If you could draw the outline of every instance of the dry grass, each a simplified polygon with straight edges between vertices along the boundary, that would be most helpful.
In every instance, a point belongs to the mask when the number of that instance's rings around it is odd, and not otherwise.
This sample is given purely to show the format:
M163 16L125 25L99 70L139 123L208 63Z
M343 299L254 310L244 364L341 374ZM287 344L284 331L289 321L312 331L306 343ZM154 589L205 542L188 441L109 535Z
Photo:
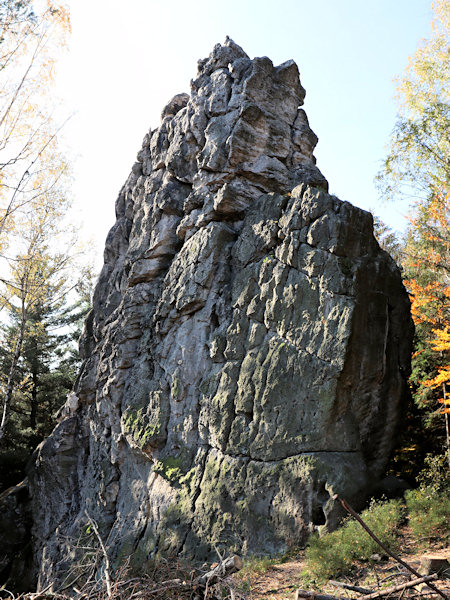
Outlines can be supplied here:
M0 590L0 597L15 600L189 600L199 599L212 600L225 600L229 598L235 600L243 600L233 579L229 576L225 576L212 585L198 584L198 579L208 572L210 568L200 569L194 569L191 564L175 559L169 560L161 560L152 572L143 577L131 577L128 565L124 565L120 570L109 574L109 582L103 571L103 575L99 580L92 571L86 580L86 565L74 566L71 570L70 585L62 585L58 590L53 590L51 586L39 592L16 595L6 590ZM83 575L84 583L80 584L73 577L78 570Z

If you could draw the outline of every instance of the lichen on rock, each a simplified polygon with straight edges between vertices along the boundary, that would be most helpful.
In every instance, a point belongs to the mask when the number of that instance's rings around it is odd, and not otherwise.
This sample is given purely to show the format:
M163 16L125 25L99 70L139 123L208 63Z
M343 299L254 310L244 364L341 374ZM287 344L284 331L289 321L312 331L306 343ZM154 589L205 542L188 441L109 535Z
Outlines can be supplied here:
M203 561L218 547L247 553L278 552L303 542L316 527L335 527L341 515L332 497L337 492L351 501L363 498L370 483L381 477L393 445L401 404L406 395L412 330L408 299L396 264L375 242L371 215L327 193L328 183L317 167L313 153L317 140L301 107L305 94L294 61L275 66L268 58L251 59L229 38L199 64L197 76L191 83L191 95L179 94L163 109L161 126L146 135L130 175L116 201L116 221L107 238L104 263L81 344L84 361L75 391L78 401L75 413L63 419L37 452L29 475L34 519L33 534L41 588L62 578L70 558L71 542L85 522L85 508L97 520L115 564L132 554L135 568L143 568L159 553L178 552Z

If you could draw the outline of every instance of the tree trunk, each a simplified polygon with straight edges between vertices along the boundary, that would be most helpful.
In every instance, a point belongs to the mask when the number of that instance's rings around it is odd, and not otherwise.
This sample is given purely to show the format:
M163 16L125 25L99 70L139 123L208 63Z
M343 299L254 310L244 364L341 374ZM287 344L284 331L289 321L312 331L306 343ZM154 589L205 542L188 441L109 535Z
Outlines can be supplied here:
M30 427L35 433L37 424L38 400L37 402L38 379L38 375L36 369L33 369L32 378L31 402L30 419Z

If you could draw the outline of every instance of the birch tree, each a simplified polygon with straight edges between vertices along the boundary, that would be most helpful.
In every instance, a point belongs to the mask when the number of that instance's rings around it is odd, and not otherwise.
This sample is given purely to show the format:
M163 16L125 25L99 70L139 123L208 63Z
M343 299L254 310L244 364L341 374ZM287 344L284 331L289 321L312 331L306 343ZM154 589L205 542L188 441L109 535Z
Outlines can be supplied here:
M51 92L55 77L55 65L66 43L70 28L69 14L66 8L48 0L42 10L38 11L31 0L0 0L0 230L0 252L4 258L10 257L7 253L11 246L11 234L17 227L17 220L20 213L34 210L34 206L44 203L52 196L60 196L62 183L67 173L67 165L58 147L58 135L62 124L55 121L55 103Z

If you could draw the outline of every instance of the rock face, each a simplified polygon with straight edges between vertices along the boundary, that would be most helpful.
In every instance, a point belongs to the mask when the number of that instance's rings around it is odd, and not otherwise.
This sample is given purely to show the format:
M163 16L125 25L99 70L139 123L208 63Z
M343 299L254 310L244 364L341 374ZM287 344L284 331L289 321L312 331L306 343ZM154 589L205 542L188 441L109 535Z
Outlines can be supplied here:
M318 141L301 106L305 93L294 61L275 67L268 58L251 59L229 38L224 45L217 45L208 59L199 62L197 78L191 82L191 95L179 94L163 109L161 126L148 134L116 203L117 220L106 240L105 261L81 342L84 363L75 388L51 437L38 449L29 478L33 506L35 551L41 586L60 579L77 556L79 541L88 534L86 510L98 523L114 564L130 556L134 567L141 569L159 553L181 553L204 561L215 546L246 552L276 552L304 542L312 528L322 525L334 527L340 514L332 497L336 492L356 502L383 473L393 442L408 373L412 329L408 301L397 266L373 238L371 215L327 194L327 182L314 163L313 150Z
M5 589L14 589L17 593L28 591L34 587L33 570L29 568L33 561L30 544L32 522L26 481L9 489L0 494L0 580L2 585L6 583Z

